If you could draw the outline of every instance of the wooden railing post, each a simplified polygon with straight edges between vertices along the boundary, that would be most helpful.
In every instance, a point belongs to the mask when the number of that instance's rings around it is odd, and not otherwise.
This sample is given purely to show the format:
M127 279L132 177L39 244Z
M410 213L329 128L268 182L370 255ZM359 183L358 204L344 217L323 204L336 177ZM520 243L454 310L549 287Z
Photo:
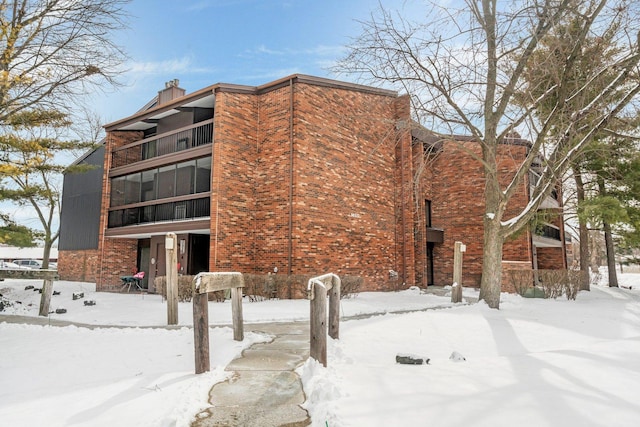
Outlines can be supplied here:
M193 295L194 339L195 353L195 365L196 375L210 370L208 311L208 293L222 290L231 289L232 303L232 317L234 336L234 340L239 341L244 340L242 306L242 290L244 283L242 274L237 272L198 273L194 278L192 283Z
M192 298L193 304L194 337L195 355L195 373L199 374L210 370L209 337L208 312L208 293L194 293Z
M466 246L462 242L456 241L454 245L454 262L453 279L453 283L451 295L451 302L456 303L462 302L462 262L463 254L466 250Z
M327 290L323 283L315 283L312 288L312 292L310 308L310 356L326 367L327 365L327 330L326 319Z
M321 276L315 277L309 280L308 286L310 302L310 356L321 363L326 367L327 365L327 295L329 299L328 334L334 339L339 339L339 310L341 281L337 275L329 273Z
M177 260L177 238L176 234L171 232L166 234L165 242L166 258L166 277L167 309L168 325L178 325L178 283Z
M234 340L238 341L242 341L244 339L243 328L242 298L242 287L231 287L232 309L232 320L234 335Z

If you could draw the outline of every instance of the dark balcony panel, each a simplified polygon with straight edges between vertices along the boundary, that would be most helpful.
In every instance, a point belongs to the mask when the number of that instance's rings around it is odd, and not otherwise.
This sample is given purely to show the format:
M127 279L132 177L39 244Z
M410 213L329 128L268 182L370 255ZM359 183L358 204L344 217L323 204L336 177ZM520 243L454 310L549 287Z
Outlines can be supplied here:
M156 137L153 136L144 140L116 149L111 153L112 159L112 168L116 168L126 166L137 162L175 153L180 151L189 149L212 143L213 139L213 121L211 120L201 125L190 125L174 132L166 132Z
M155 221L164 221L173 220L174 216L173 203L165 203L163 204L156 205L156 210Z
M427 242L430 243L443 243L444 241L444 230L435 228L428 227L427 230Z
M110 211L108 219L108 227L113 228L141 224L147 224L156 222L175 221L206 217L210 216L210 197L172 202Z
M198 199L192 200L193 209L193 213L192 217L196 218L199 217L203 217L210 216L210 198L202 198Z
M549 225L540 225L535 228L535 234L539 236L551 239L561 241L561 236L560 229Z
M108 219L108 227L111 228L116 227L120 227L124 225L123 218L123 216L124 210L115 210L117 211L113 211L109 212Z

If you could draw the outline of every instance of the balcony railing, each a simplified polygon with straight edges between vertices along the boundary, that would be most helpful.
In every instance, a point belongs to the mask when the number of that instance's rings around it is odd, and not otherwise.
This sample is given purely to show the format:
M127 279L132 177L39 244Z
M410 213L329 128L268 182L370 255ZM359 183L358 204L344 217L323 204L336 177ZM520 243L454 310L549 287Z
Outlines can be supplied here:
M213 119L193 125L188 126L172 132L165 133L138 141L112 150L112 168L124 166L144 160L165 155L211 143L213 140Z
M539 174L533 171L529 171L529 179L531 191L532 193L539 180L541 178ZM550 192L548 197L556 202L560 203L560 195L558 189L559 188L554 187Z
M549 225L537 225L534 231L536 235L554 240L561 241L561 236L560 229L556 227Z
M196 199L172 202L109 211L108 227L112 228L166 221L174 221L206 217L210 216L210 197Z

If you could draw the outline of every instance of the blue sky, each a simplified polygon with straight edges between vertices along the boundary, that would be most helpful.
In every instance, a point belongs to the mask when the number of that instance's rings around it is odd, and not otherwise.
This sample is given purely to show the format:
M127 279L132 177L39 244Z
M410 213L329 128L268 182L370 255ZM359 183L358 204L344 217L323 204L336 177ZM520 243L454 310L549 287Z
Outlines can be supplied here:
M260 85L296 73L335 78L328 69L335 61L346 55L348 42L360 33L361 24L356 21L367 20L379 4L377 0L133 0L125 9L130 14L129 29L116 35L116 41L127 53L130 58L126 65L127 70L121 77L122 87L106 92L96 92L91 96L90 107L107 123L126 117L136 112L163 88L165 82L177 78L188 93L219 82L252 85ZM34 210L2 202L0 209L21 224L42 229ZM380 4L389 9L404 10L405 16L416 18L422 9L420 0L381 0Z
M126 72L121 79L125 86L116 91L97 95L92 105L107 123L133 114L161 89L166 81L176 78L188 93L217 82L260 85L294 73L301 73L324 77L333 77L328 69L336 60L344 56L350 39L358 35L361 27L357 20L366 20L378 5L376 0L133 0L128 6L130 29L118 36L118 42L130 56ZM406 0L382 0L383 7L397 9L418 7L418 1Z

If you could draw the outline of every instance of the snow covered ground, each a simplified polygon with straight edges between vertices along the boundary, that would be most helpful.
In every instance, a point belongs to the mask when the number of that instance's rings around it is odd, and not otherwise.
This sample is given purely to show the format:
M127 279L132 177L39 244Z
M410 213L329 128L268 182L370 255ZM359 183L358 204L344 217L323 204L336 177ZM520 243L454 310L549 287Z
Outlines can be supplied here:
M529 299L503 294L500 311L488 309L484 304L452 305L448 298L422 294L415 289L396 293L364 293L340 303L343 316L373 313L381 314L367 319L342 321L340 340L330 341L327 369L310 360L299 369L307 395L306 405L316 426L457 426L470 425L513 426L637 426L640 412L640 274L621 274L620 281L634 289L610 289L601 285L578 295L577 301ZM166 325L166 303L157 295L95 293L93 283L55 282L54 288L62 293L53 297L52 308L65 307L68 313L50 315L54 318L88 324L130 326L123 328L58 327L0 323L0 426L188 426L194 415L207 405L207 393L213 384L226 378L225 365L249 345L269 338L248 332L242 344L232 340L230 303L210 303L211 336L211 373L194 375L192 317L190 303L179 304L179 328L142 328ZM245 322L308 320L309 301L270 301L243 303ZM0 283L0 292L7 299L22 302L6 308L1 314L37 316L39 293L24 289L26 285L40 286L40 281L8 280ZM430 365L399 365L394 361L398 352L430 357ZM382 314L390 311L431 308L443 309L403 314ZM448 359L455 350L467 359L456 363ZM84 292L86 298L72 301L72 292ZM465 296L478 296L475 290L465 289ZM85 306L83 300L96 300L96 306Z

